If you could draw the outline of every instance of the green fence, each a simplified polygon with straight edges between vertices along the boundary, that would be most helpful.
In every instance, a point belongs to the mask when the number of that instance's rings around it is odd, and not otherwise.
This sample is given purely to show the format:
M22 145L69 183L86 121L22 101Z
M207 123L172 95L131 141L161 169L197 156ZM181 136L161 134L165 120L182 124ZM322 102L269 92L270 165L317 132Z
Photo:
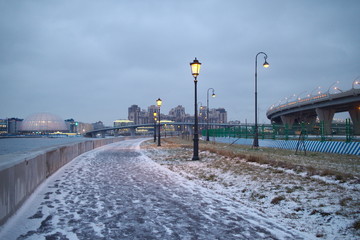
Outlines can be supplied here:
M306 138L310 137L321 141L325 141L329 139L337 139L343 141L350 142L356 140L354 137L353 125L351 123L350 119L346 119L346 123L333 124L330 126L326 126L323 121L315 124L302 124L292 125L291 128L286 125L266 124L262 124L258 125L258 133L259 139L275 139L287 140L297 138L302 131ZM209 129L209 136L214 137L223 137L246 138L254 138L254 125L240 125L234 127ZM206 136L206 130L203 130L201 135Z

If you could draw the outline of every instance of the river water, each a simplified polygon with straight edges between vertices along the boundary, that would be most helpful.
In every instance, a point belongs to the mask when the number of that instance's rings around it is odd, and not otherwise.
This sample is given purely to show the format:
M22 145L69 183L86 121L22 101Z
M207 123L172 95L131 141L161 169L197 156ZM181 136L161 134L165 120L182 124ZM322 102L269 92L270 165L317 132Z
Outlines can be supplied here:
M0 155L3 155L17 153L22 153L32 151L40 150L46 148L69 143L81 142L84 141L89 140L89 138L79 137L72 137L52 138L44 137L42 138L0 138Z

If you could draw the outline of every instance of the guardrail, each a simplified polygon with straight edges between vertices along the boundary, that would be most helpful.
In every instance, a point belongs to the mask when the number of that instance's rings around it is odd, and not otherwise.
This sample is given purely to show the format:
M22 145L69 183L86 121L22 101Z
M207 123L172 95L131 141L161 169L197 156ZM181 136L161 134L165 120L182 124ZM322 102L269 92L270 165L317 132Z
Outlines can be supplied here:
M331 127L331 134L325 134L325 126L323 122L315 124L309 124L293 125L290 129L286 125L268 124L259 125L258 129L258 133L259 139L287 140L295 139L299 136L302 131L305 136L305 139L310 139L320 141L326 141L331 140L347 142L355 142L360 141L360 136L355 136L353 126L348 118L347 119L345 123L333 124ZM209 136L214 137L224 137L245 138L245 139L254 137L254 129L255 129L253 125L241 125L234 127L211 129L209 131ZM201 135L206 136L206 130L203 130Z

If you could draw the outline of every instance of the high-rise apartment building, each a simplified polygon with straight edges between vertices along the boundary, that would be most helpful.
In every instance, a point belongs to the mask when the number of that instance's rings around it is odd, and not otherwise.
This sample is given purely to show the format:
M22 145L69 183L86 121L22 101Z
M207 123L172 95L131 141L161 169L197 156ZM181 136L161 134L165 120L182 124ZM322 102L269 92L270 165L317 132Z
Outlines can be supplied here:
M132 106L128 108L128 120L135 122L133 123L135 124L139 124L139 118L141 110L139 106L137 105L132 105Z
M169 113L169 115L170 119L176 122L184 122L185 120L186 115L185 110L185 108L183 106L179 105L176 107L171 109Z
M154 123L154 113L158 113L158 107L154 105L149 106L147 110L143 110L137 105L133 105L128 108L128 120L132 121L135 124L139 124ZM171 109L168 115L161 113L161 120L170 120L176 122L192 122L195 120L193 115L186 114L184 106L179 105L176 107ZM219 108L215 109L209 109L209 123L227 123L227 111L223 108ZM207 118L207 110L206 106L202 106L199 110L199 122L206 122Z

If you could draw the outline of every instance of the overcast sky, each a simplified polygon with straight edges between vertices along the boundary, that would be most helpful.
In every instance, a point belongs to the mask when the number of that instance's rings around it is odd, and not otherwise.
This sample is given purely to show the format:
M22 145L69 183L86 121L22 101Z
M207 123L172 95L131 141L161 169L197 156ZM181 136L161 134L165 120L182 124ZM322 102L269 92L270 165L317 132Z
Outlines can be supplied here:
M360 1L312 0L295 1L281 0L274 1L206 0L138 0L70 1L20 0L16 1L0 0L0 118L14 117L25 118L33 113L48 112L58 115L64 119L73 118L78 121L93 123L100 120L110 126L115 119L126 119L129 105L137 104L143 109L155 104L155 100L160 97L163 101L162 112L168 113L171 108L181 105L185 107L187 113L194 114L194 84L189 63L196 57L203 64L198 79L198 101L206 105L207 90L214 87L217 98L210 98L210 108L224 107L228 113L228 120L254 122L254 89L255 55L261 51L267 53L270 68L263 69L263 55L258 55L258 89L259 123L267 123L266 110L273 104L294 94L305 96L320 85L325 92L338 80L337 86L343 90L350 89L354 80L360 75L360 16Z

